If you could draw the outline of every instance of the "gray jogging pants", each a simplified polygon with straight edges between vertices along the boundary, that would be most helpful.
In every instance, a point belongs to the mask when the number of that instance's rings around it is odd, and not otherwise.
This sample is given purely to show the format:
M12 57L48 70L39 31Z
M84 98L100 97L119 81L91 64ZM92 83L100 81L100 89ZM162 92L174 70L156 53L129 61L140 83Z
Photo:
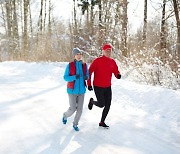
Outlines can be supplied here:
M79 95L69 94L68 93L69 99L69 103L70 107L69 108L63 115L66 119L67 118L71 116L72 116L72 114L76 111L75 117L73 123L73 125L78 125L82 112L83 108L84 100L84 94Z

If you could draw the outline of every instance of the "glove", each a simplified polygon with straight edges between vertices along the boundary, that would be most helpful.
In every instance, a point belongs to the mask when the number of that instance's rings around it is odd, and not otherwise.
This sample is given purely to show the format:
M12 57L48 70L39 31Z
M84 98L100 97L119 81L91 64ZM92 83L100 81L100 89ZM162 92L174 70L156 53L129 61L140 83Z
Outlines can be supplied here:
M117 79L121 79L121 74L118 74L117 77Z
M88 90L91 91L93 90L92 86L88 86Z
M80 75L78 74L76 74L76 79L79 79Z
M87 80L89 78L86 76L84 76L84 80Z

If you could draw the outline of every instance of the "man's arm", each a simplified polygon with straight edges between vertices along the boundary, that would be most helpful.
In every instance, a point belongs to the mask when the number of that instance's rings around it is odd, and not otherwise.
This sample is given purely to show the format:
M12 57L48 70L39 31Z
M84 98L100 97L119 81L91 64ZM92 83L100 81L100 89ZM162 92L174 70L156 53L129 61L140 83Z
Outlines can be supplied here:
M113 72L115 76L117 79L121 79L121 74L119 70L118 71L118 67L115 61L114 62L114 68Z
M90 90L90 91L94 89L92 89L91 80L91 76L94 71L96 67L96 58L91 64L89 68L89 78L87 82L88 86L88 90Z

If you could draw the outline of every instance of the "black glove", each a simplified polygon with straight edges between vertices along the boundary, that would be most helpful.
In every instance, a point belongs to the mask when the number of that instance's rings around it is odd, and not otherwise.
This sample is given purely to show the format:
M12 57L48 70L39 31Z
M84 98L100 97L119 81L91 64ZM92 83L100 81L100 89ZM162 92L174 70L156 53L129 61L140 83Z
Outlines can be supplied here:
M92 86L88 86L88 90L91 91L93 90Z
M78 74L76 74L76 79L79 79L80 75Z
M87 80L89 78L86 76L84 76L84 80Z
M117 77L117 79L121 79L121 74L118 74Z

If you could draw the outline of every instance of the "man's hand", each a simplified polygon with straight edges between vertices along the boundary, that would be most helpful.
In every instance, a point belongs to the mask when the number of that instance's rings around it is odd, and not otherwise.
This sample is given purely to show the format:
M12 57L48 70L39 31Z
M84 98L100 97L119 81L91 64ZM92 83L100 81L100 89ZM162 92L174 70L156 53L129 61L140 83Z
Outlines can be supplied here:
M117 77L117 79L121 79L121 74L118 74Z
M92 86L88 86L88 90L91 91L93 90Z

